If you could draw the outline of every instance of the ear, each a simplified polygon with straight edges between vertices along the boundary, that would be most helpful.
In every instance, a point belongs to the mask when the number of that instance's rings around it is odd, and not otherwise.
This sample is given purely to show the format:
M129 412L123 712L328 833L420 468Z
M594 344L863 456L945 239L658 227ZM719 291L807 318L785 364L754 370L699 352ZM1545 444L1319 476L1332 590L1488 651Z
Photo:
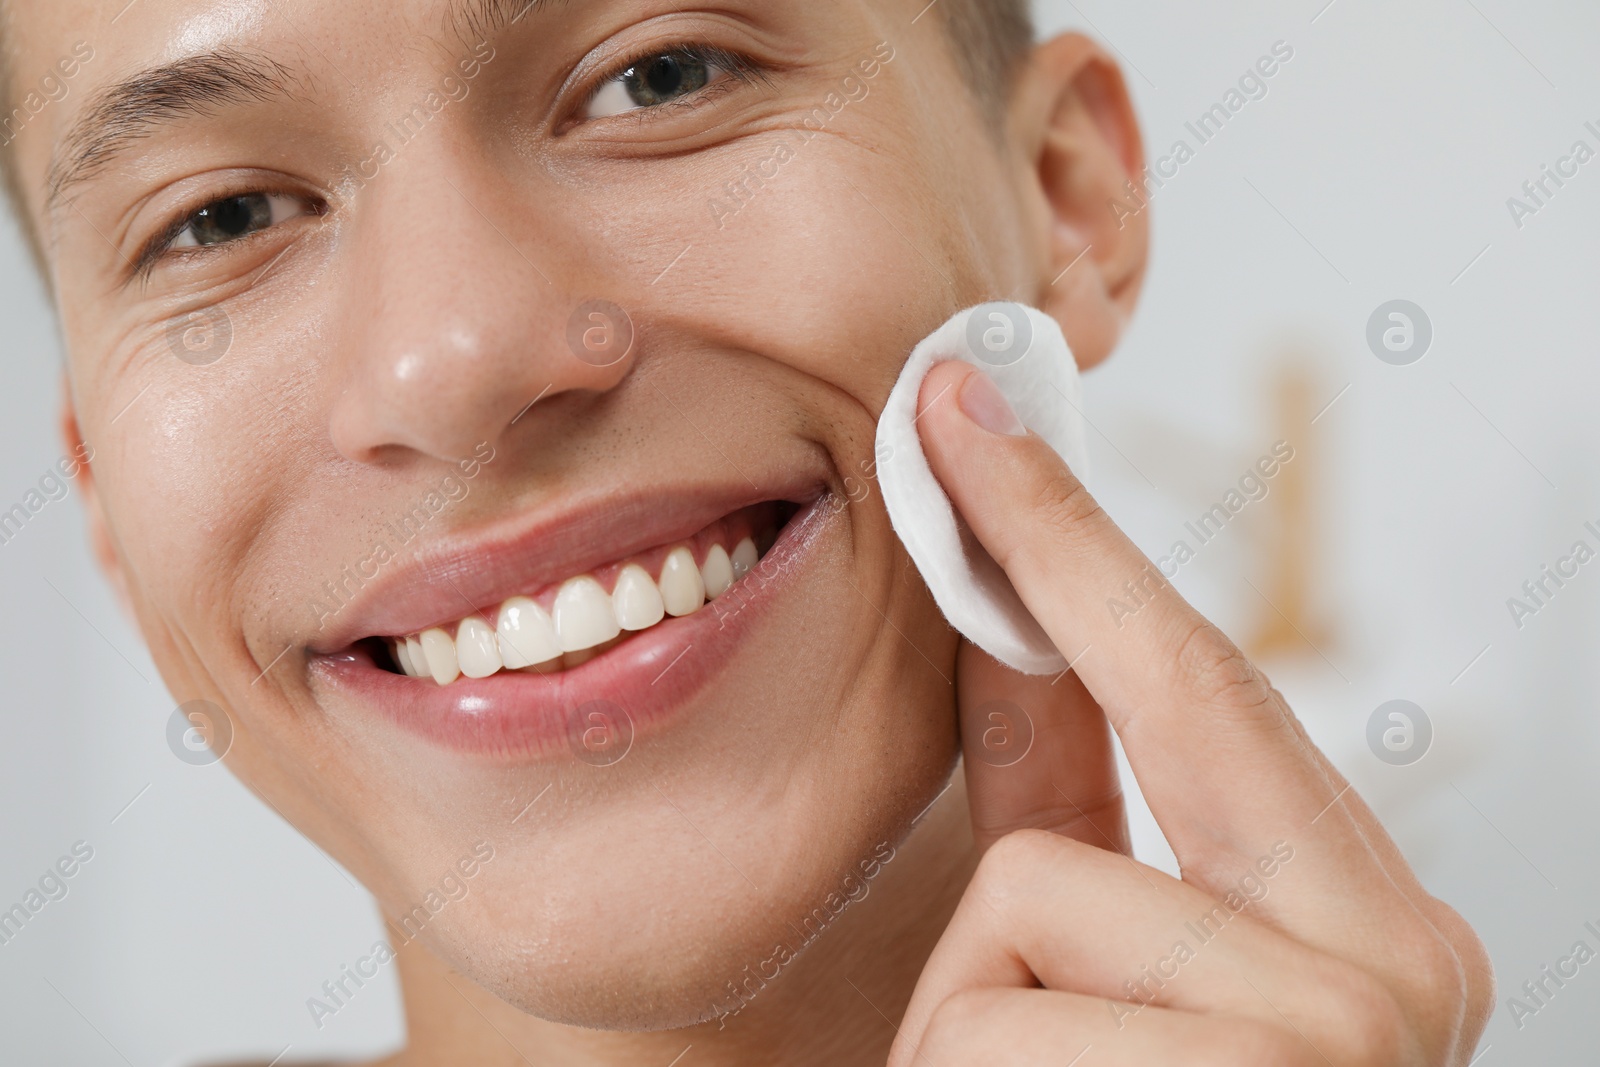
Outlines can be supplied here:
M76 478L84 504L91 548L99 565L111 584L120 603L130 619L135 618L124 571L112 537L97 490L92 463L94 452L91 444L84 440L77 419L69 381L64 378L59 428L66 455L74 460L78 467Z
M1034 260L1043 266L1035 304L1060 323L1081 368L1091 367L1109 356L1134 310L1149 257L1148 212L1139 186L1145 163L1140 129L1119 67L1094 41L1076 33L1062 35L1035 48L1014 94L1009 113L1010 130L1029 184L1030 232L1039 234L1043 246Z

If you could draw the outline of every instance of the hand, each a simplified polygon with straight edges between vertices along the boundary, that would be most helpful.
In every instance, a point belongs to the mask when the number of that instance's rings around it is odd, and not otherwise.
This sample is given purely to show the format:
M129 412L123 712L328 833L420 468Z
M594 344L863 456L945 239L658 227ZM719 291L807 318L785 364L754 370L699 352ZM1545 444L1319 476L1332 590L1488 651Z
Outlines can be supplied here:
M1468 1063L1494 1004L1492 970L1480 941L1458 914L1425 892L1378 821L1308 737L1279 694L1231 641L1171 589L1042 440L1024 434L988 377L964 364L941 363L922 388L921 435L932 468L982 544L1004 568L1028 607L1075 669L1056 683L1016 675L966 647L958 664L968 782L976 834L988 851L918 982L890 1056L889 1067L1019 1064L1090 1067L1225 1064L1235 1067L1454 1067ZM1103 721L1113 727L1184 875L1176 879L1125 856L1122 809ZM985 761L976 709L999 698L1020 705L1035 720L1035 747L1011 767ZM1135 616L1115 621L1105 605L1132 579L1159 590Z

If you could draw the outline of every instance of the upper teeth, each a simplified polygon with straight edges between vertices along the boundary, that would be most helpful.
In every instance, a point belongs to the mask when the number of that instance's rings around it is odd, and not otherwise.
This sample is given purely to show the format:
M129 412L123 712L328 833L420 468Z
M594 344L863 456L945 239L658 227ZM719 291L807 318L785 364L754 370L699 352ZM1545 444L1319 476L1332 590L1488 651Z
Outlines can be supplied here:
M698 566L688 545L675 547L667 555L655 580L635 562L623 566L610 593L591 575L581 575L561 584L549 612L531 598L517 595L505 601L491 617L474 615L457 622L452 630L439 626L389 643L395 661L409 677L431 676L439 685L448 685L463 675L474 679L487 677L503 669L528 669L549 672L578 665L624 633L644 630L662 621L665 616L681 617L697 611L709 599L716 599L754 567L760 557L752 538L745 538L730 552L714 544Z

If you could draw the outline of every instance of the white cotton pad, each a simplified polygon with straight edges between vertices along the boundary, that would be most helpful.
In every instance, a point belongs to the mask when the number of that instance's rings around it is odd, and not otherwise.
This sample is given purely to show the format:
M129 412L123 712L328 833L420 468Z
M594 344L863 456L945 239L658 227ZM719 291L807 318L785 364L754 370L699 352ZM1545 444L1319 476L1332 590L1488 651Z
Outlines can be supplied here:
M914 349L888 399L876 429L877 474L890 520L949 623L961 634L996 659L1025 674L1058 673L1068 665L1019 597L1007 576L961 520L927 464L915 422L921 384L936 361L961 360L988 372L1026 426L1048 443L1081 479L1088 468L1078 367L1056 321L1040 311L1012 303L990 303L958 313Z

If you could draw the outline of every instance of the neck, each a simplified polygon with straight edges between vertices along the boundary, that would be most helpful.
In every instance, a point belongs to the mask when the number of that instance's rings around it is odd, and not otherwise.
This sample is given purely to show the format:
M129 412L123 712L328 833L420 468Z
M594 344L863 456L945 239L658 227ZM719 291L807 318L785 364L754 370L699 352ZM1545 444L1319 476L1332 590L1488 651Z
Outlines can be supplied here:
M409 1033L408 1049L388 1063L393 1067L418 1067L466 1062L492 1067L523 1067L531 1061L579 1065L630 1062L672 1064L692 1046L695 1067L747 1064L882 1064L922 967L947 924L976 864L963 779L958 769L950 789L931 808L870 885L868 893L847 908L777 978L765 984L738 1012L688 1029L640 1033L580 1030L524 1015L454 971L415 941L399 949L398 963Z

